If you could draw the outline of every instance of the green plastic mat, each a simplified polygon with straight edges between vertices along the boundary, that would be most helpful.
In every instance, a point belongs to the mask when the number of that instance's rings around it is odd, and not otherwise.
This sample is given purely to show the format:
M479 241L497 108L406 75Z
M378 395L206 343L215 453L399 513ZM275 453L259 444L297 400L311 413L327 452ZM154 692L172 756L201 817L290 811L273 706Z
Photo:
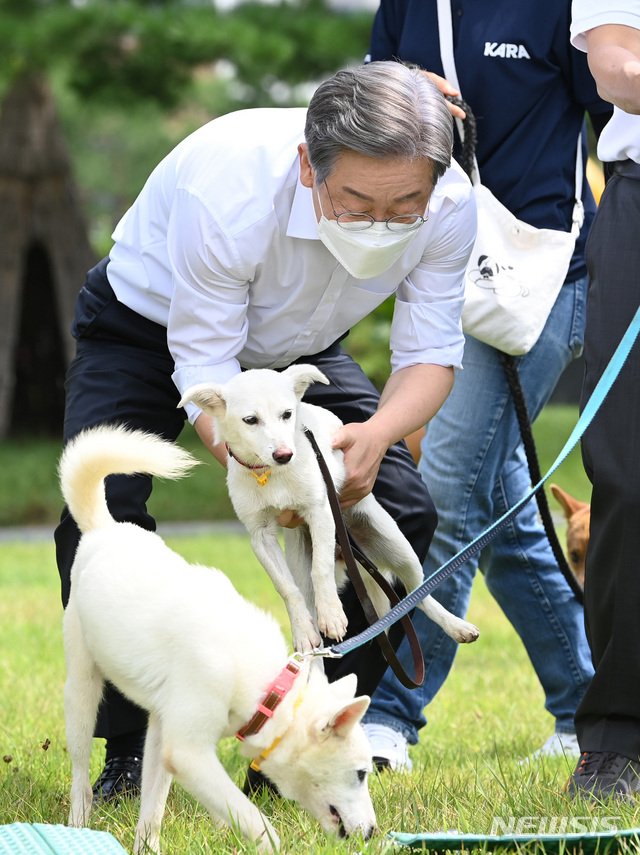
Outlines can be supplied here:
M627 850L637 852L640 847L640 828L599 832L584 832L561 834L522 834L488 835L448 832L415 834L392 832L389 836L393 842L403 846L435 852L450 852L475 850L492 851L497 849L520 850L542 850L546 853L578 852L587 855L601 855Z
M14 824L0 826L0 855L127 855L126 851L110 833L99 832L84 828L71 828L60 825L13 823Z

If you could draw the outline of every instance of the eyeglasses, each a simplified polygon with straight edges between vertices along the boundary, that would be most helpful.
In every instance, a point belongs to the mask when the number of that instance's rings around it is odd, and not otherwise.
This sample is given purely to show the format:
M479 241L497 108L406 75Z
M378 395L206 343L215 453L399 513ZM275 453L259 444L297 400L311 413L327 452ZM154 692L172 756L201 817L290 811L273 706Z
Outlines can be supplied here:
M426 217L416 214L396 216L385 220L377 220L368 213L348 211L338 214L335 209L328 186L325 179L324 183L331 206L338 225L346 230L353 231L362 231L368 229L377 222L385 223L386 227L393 232L401 232L415 230L428 220L428 212Z

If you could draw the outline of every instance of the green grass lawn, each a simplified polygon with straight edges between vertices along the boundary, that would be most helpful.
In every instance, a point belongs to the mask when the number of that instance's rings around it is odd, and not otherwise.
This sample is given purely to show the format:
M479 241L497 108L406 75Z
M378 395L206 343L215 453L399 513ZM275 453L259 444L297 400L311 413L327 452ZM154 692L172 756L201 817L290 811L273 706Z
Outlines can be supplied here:
M410 749L415 769L410 776L390 773L372 777L371 790L381 833L364 845L360 840L327 841L316 822L290 803L278 800L262 803L282 838L283 852L323 855L397 852L384 835L390 831L418 832L451 829L482 834L506 828L557 827L597 830L640 826L638 810L625 804L593 808L566 800L561 790L573 766L562 758L521 765L520 761L543 743L553 730L553 721L544 708L544 697L521 643L478 578L469 615L483 633L476 645L462 646L449 679L427 711L429 722L417 747ZM62 697L64 674L59 593L52 545L48 543L0 542L0 823L66 822L71 768L65 746ZM190 560L223 568L243 594L269 610L286 626L286 612L265 573L260 569L244 534L170 538L170 545ZM227 829L215 828L201 808L178 787L172 788L163 833L164 853L234 854L255 851ZM138 802L94 811L90 827L111 832L126 849L132 847ZM220 757L237 784L243 781L246 762L239 756L235 739L228 739L220 745ZM92 775L101 769L102 751L97 740L92 760Z
M614 805L595 809L567 801L561 790L573 766L562 758L521 765L520 761L543 743L553 730L553 719L544 709L544 697L521 643L479 578L475 586L469 618L482 629L478 644L461 647L450 678L427 710L428 726L422 731L420 744L411 750L414 773L375 775L370 784L381 833L371 841L327 841L315 821L287 801L266 801L263 806L281 835L283 851L331 855L335 853L389 853L398 851L384 835L389 831L417 832L450 829L478 833L514 828L587 826L592 830L640 825L635 807ZM65 745L62 699L64 677L59 590L52 543L0 542L0 823L66 822L71 770ZM0 525L54 524L60 509L55 469L59 448L57 442L9 441L0 443ZM286 611L265 573L258 565L244 533L169 538L170 544L191 561L218 566L228 574L241 593L276 614L286 632ZM159 521L233 519L222 471L203 451L190 428L182 441L207 463L181 482L157 483L150 508ZM233 853L255 851L227 829L214 828L204 811L176 786L170 796L163 834L164 853ZM534 426L542 470L545 474L577 422L577 407L548 406ZM110 831L127 849L131 849L138 802L94 811L92 828ZM576 449L552 479L578 498L589 501L589 485ZM242 782L246 768L233 739L221 743L220 756L236 783ZM102 749L96 740L91 773L97 776L102 764Z

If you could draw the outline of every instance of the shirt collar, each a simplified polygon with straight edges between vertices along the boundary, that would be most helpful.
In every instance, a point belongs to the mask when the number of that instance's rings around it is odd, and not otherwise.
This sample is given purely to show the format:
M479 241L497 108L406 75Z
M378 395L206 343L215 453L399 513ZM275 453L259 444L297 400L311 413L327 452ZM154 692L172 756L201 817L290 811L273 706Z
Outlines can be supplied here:
M305 187L298 178L297 184L295 190L287 231L287 237L319 240L317 229L317 220L313 203L312 192L311 188Z

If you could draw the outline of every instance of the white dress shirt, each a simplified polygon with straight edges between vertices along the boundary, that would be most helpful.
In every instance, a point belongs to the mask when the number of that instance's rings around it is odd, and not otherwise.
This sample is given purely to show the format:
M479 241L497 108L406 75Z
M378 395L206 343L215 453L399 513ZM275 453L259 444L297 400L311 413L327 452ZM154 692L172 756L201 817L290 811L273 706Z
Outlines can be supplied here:
M640 0L609 0L608 4L599 0L573 0L572 7L571 41L574 47L586 52L587 48L585 33L598 26L616 24L640 29ZM598 140L597 155L602 162L610 162L630 159L640 164L640 116L627 113L614 105L613 115L603 130Z
M116 227L107 275L117 298L134 311L168 328L168 345L175 362L174 382L182 394L196 382L224 382L243 368L284 367L296 359L322 351L395 292L396 298L391 333L392 371L421 362L460 367L464 343L460 319L463 300L463 273L475 238L476 216L469 181L455 163L438 182L429 203L429 217L398 261L383 275L364 281L351 277L319 240L311 190L301 185L297 145L304 140L305 108L242 110L216 119L187 137L154 170L137 199ZM199 415L197 408L187 408L191 422Z

